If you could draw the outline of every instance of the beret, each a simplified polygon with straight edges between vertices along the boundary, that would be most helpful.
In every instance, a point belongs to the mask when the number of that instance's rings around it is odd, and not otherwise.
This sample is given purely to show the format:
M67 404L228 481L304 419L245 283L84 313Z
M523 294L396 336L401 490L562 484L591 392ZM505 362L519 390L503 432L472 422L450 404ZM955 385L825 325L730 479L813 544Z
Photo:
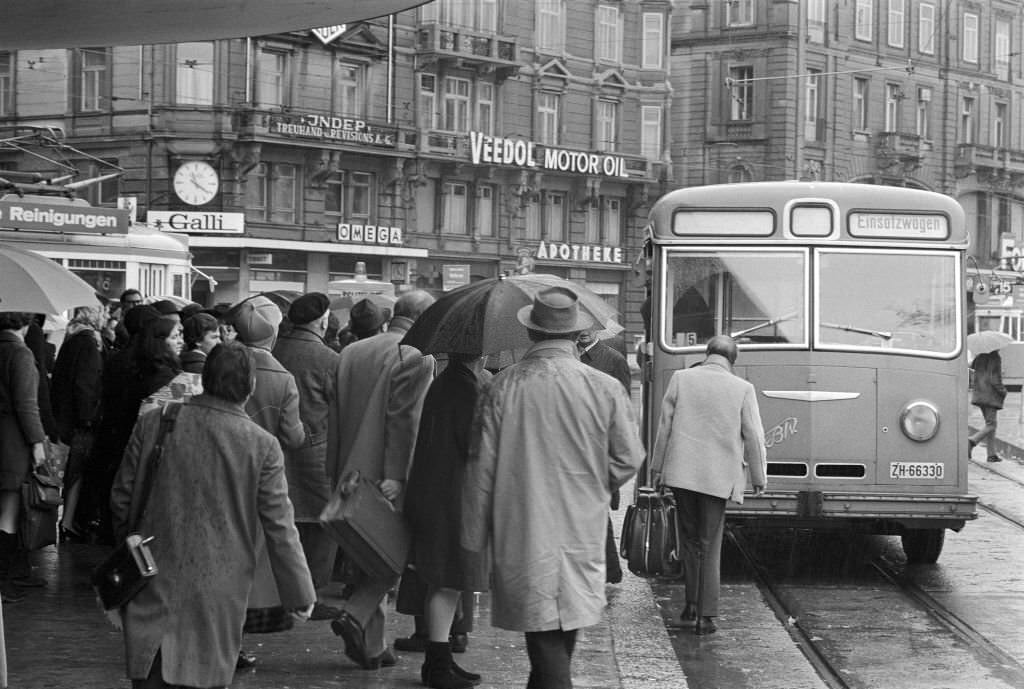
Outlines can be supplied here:
M181 309L172 301L167 299L154 302L152 305L161 315L166 315L179 314Z
M386 312L379 307L367 297L352 305L349 316L350 322L350 329L357 334L362 334L374 331L380 327L386 319Z
M123 323L125 328L130 335L134 335L140 333L146 324L161 317L161 313L157 309L150 305L141 305L128 310L124 317Z
M288 318L294 325L301 325L309 323L322 317L328 310L330 306L330 299L326 294L319 292L312 292L303 295L294 300L291 304L288 311Z

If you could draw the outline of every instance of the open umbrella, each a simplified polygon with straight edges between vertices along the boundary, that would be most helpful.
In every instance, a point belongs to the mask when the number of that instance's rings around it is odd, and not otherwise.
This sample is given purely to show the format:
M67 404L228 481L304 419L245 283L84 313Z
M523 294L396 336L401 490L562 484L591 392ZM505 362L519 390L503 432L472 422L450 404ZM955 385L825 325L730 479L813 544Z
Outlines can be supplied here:
M1013 338L1001 332L989 330L985 330L967 335L967 347L972 357L982 354L999 350L1014 342Z
M48 314L56 314L78 306L94 306L98 303L95 288L75 274L54 261L36 252L7 245L0 245L0 311L15 311Z
M526 330L518 320L516 314L522 306L530 305L538 292L551 287L563 287L573 290L578 296L581 310L593 318L597 326L621 332L622 328L615 320L617 312L598 295L580 285L553 275L532 274L505 276L483 280L458 288L442 296L419 317L403 339L402 343L414 346L424 353L458 353L486 355L529 347L530 343Z

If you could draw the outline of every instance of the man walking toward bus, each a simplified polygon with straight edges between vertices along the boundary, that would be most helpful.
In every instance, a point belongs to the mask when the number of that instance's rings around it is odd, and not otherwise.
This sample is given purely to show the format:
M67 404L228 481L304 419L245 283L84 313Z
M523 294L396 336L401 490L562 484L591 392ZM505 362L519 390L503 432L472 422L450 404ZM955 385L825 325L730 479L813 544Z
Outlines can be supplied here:
M1006 388L1002 382L1002 366L1001 357L998 351L980 354L973 360L974 380L971 402L981 410L985 426L969 436L968 441L969 456L980 442L987 439L987 462L999 462L1003 459L993 448L992 443L996 436L998 410L1002 408L1007 392Z
M766 484L766 449L755 389L751 383L735 375L732 370L739 350L729 336L715 335L706 345L706 358L702 365L676 371L669 382L662 404L657 437L651 459L652 482L656 486L669 486L674 494L682 539L686 600L682 621L696 621L696 634L715 633L720 587L720 558L727 500L742 503L748 470L755 497L763 492Z

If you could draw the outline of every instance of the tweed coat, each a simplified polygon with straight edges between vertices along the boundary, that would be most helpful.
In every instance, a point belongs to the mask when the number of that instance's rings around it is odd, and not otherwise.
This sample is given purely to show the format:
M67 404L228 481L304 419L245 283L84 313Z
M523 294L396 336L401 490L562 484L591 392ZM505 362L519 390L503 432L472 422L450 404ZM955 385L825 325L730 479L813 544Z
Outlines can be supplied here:
M580 360L589 365L612 376L621 383L628 393L631 387L631 375L628 363L622 354L600 341L595 341L592 346L580 352Z
M13 331L0 331L0 487L15 491L25 479L31 465L31 446L35 443L44 441L45 437L37 403L38 371L32 352Z
M299 396L299 414L306 431L305 442L299 447L285 451L285 461L290 497L295 509L296 521L317 523L320 514L330 497L331 485L326 472L327 425L329 405L335 393L334 387L339 357L338 353L329 348L317 334L303 326L296 326L288 334L280 336L273 350L273 355L294 377Z
M336 397L329 410L328 425L327 470L334 487L349 470L357 470L374 483L386 478L405 482L412 459L423 400L434 373L434 359L407 345L399 344L408 328L394 325L399 319L394 319L388 331L349 344L341 351L336 379Z
M575 629L599 623L605 606L607 511L611 494L633 475L645 457L634 409L620 382L578 360L575 343L566 339L534 343L519 363L502 370L480 394L463 495L461 546L474 553L493 552L492 623L499 628L525 632Z
M662 484L742 503L748 470L752 485L766 486L766 454L763 429L754 386L733 373L724 357L712 354L702 365L676 371L669 382L662 403L657 436L650 462L652 475L660 475Z
M283 605L291 609L309 606L316 596L297 533L288 496L281 449L276 439L250 420L240 405L202 394L182 406L173 430L165 440L164 451L138 532L155 537L151 545L160 572L123 610L128 677L146 679L157 651L162 652L163 678L168 684L195 687L225 686L231 683L241 643L248 589L254 575L258 540L264 540ZM111 505L116 536L123 539L135 513L160 421L159 409L144 414L136 425L111 492Z

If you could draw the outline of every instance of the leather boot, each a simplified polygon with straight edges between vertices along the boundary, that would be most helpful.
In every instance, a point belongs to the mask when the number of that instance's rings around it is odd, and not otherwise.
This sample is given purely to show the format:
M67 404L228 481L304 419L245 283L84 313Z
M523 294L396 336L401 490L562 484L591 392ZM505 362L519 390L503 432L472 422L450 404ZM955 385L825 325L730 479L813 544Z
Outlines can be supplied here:
M421 679L424 685L433 689L471 689L474 685L473 681L462 677L455 673L453 667L453 659L449 642L428 642L425 654L425 659L421 672Z
M12 566L19 546L18 535L0 531L0 597L3 603L15 603L23 601L25 596L11 581Z

